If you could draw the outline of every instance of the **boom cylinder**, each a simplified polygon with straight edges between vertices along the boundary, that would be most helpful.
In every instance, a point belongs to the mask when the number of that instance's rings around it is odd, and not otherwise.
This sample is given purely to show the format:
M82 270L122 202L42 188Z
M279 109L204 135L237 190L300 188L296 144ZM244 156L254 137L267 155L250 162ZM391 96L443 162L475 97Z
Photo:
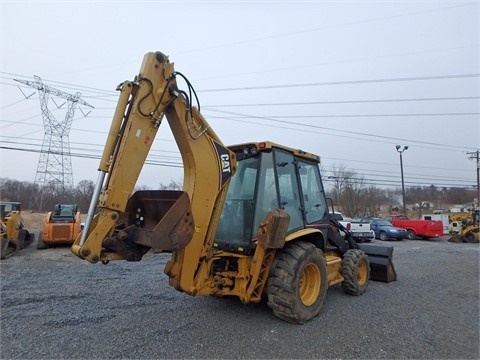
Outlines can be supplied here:
M105 172L108 172L111 164L113 155L118 143L120 139L120 132L123 121L125 117L125 113L128 105L129 100L133 90L133 82L125 82L117 88L121 91L120 95L110 128L98 170Z

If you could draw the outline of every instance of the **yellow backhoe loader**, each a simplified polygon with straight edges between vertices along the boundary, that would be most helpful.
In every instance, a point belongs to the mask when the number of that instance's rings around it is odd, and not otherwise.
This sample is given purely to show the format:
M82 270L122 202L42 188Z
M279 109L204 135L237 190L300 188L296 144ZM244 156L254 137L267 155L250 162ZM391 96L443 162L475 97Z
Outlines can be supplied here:
M21 215L21 202L0 202L0 247L0 259L5 259L13 255L20 250L25 248L31 244L35 239L35 235L24 228L23 219Z
M449 232L452 236L447 240L450 242L458 243L462 242L467 243L480 243L480 210L473 210L468 213L457 214L450 217L452 221L450 222L449 227Z
M98 178L83 230L72 246L72 253L93 263L116 260L139 261L147 251L172 253L164 270L173 288L191 295L237 296L243 303L260 302L264 297L277 317L293 323L304 323L320 313L329 286L341 284L347 293L357 295L364 293L370 279L388 282L397 279L392 261L393 247L370 244L357 244L345 228L345 236L340 235L341 224L330 218L319 169L320 158L314 154L269 142L256 142L225 146L202 115L195 91L185 76L174 70L174 66L163 53L146 53L138 76L119 85L120 95L99 167ZM165 116L182 156L184 168L183 191L144 191L132 192L159 127ZM189 88L185 91L178 89L177 79L183 79Z

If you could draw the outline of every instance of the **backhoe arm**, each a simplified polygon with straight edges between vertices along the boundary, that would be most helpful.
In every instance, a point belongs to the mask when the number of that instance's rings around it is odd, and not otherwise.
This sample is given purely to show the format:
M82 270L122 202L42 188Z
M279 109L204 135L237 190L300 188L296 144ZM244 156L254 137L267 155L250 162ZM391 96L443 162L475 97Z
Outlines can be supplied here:
M121 259L137 261L151 248L164 251L180 251L190 244L200 257L211 228L217 226L229 179L235 171L235 155L225 148L198 110L191 105L192 88L189 94L177 88L176 78L179 74L174 71L174 66L163 53L146 53L139 74L133 82L124 82L119 87L120 95L99 167L98 179L90 205L84 229L72 246L72 253L91 262ZM164 115L166 117L180 151L184 166L184 191L141 191L132 193ZM199 238L193 246L191 241L195 236Z

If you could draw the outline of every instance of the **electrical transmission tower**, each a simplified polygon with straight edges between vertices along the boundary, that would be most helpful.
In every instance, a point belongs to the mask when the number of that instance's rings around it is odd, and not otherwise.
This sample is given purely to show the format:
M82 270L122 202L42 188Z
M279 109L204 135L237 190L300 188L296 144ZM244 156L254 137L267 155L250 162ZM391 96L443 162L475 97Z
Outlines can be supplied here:
M43 199L43 190L49 189L51 191L64 193L66 189L74 189L73 177L69 138L69 134L75 111L77 104L81 104L92 108L94 107L81 99L81 93L77 92L73 95L46 85L42 81L40 77L34 76L35 82L15 79L15 81L25 84L38 90L42 114L44 129L44 137L41 151L35 178L35 183L40 187L40 197L35 200L37 208L42 209ZM56 120L48 106L50 96L58 97L66 100L67 105L67 109L64 120ZM61 108L65 103L58 106L53 98L52 100L58 108ZM84 116L89 115L82 112Z

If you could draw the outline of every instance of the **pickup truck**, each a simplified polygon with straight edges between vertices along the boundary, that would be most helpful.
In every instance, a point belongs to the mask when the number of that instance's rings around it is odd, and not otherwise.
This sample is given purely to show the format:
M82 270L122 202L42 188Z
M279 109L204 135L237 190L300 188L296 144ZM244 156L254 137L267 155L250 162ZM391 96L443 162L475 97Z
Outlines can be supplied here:
M384 218L389 221L393 226L403 228L407 230L407 237L409 240L413 240L419 237L426 239L431 238L435 238L443 236L443 225L442 221L436 220L420 220L410 219L404 215L391 215Z
M339 212L334 212L329 214L336 220L342 224L351 234L353 239L358 243L369 242L375 239L375 234L371 227L370 223L367 221L360 221L344 218L343 214ZM341 236L344 236L343 232Z

